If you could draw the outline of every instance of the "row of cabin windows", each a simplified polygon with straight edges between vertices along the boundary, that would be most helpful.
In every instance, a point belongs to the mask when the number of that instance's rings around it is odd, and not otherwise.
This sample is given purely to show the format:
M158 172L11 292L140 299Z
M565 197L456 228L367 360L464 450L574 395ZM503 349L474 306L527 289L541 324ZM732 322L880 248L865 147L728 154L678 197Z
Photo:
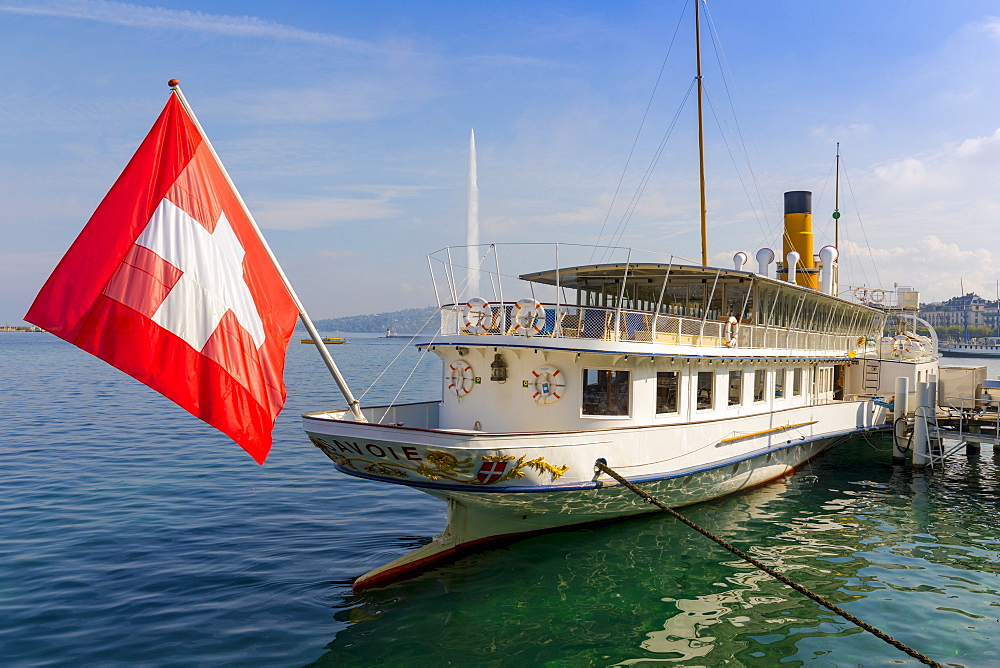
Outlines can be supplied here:
M629 415L629 370L611 370L585 369L583 381L583 414L599 416L620 415ZM728 407L743 404L744 375L753 375L747 382L752 382L752 399L754 403L765 401L767 373L764 368L745 373L741 370L728 371ZM679 371L657 371L656 384L656 414L678 413ZM803 371L800 367L793 369L789 379L785 368L775 369L773 390L775 398L783 398L789 390L792 396L802 395ZM695 385L697 410L709 410L715 406L715 371L699 371ZM791 388L786 387L789 380Z

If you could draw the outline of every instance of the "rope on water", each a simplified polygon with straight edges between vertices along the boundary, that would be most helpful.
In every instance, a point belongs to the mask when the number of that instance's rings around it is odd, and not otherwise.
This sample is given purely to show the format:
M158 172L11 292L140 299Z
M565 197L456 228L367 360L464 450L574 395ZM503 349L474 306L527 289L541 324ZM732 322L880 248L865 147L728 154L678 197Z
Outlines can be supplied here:
M610 476L649 503L657 506L678 520L764 572L863 629L926 665L940 667L940 664L874 627L801 585L711 533L685 517L625 479L609 467L601 459L595 463L596 468Z

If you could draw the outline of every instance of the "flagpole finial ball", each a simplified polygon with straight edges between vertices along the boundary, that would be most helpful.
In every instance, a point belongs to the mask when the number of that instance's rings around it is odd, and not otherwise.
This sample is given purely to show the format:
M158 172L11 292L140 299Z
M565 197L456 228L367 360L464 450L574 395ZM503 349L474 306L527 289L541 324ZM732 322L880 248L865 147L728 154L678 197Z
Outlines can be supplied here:
M179 84L179 80L175 78L174 79L170 79L168 82L168 86L172 88L177 87Z

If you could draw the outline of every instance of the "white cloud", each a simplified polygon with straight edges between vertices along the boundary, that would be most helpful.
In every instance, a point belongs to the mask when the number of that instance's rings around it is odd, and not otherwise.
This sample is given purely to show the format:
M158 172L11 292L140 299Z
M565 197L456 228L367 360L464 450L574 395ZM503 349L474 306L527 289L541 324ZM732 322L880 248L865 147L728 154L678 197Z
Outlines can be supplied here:
M903 188L915 188L927 185L927 169L922 158L910 157L878 166L874 170L877 178L894 187Z
M193 31L240 37L247 37L311 43L358 53L374 52L374 47L366 42L323 33L304 30L247 16L216 15L186 10L174 10L101 0L51 0L33 3L19 2L7 2L0 5L0 11L29 15L58 17L96 21L104 23L136 27Z
M937 301L959 295L961 290L978 292L981 296L991 297L996 291L996 278L1000 269L992 251L982 247L973 238L965 245L944 241L936 235L930 235L917 239L902 239L903 243L895 246L867 249L848 239L841 243L842 257L841 284L888 288L894 283L912 286L922 293L922 301Z
M1000 129L997 129L992 135L967 139L960 143L954 150L954 157L958 159L965 159L988 158L993 161L1000 153Z
M983 19L982 28L989 37L1000 40L1000 17L987 17Z

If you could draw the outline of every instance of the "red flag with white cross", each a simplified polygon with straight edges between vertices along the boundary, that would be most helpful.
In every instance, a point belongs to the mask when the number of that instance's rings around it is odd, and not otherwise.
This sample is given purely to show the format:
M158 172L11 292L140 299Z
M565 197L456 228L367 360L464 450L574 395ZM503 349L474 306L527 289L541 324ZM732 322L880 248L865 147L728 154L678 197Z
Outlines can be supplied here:
M38 294L25 319L117 367L231 437L259 463L263 463L271 446L271 431L286 397L283 375L285 353L299 312L240 202L206 142L174 93L153 127L112 188Z

